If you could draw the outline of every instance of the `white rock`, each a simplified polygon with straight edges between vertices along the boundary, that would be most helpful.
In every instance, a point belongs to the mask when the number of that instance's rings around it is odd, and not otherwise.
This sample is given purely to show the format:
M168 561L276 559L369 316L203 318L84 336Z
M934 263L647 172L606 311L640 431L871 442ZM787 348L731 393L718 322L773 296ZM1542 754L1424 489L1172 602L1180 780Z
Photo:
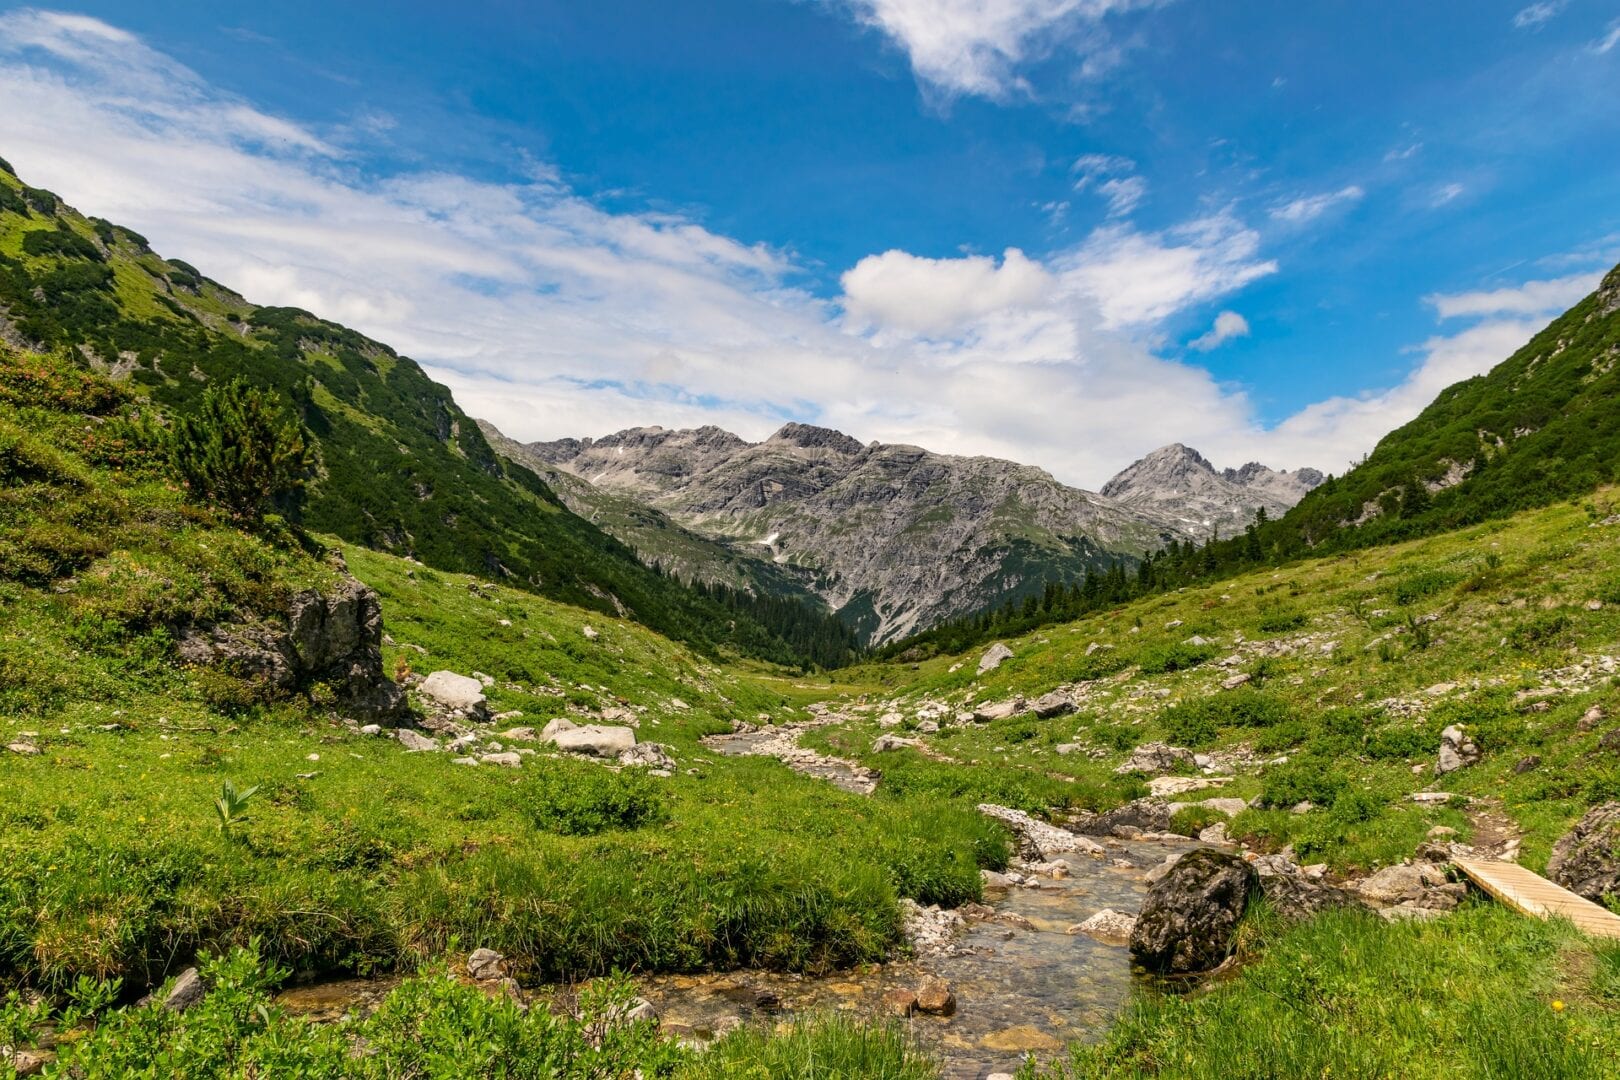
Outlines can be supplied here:
M1123 944L1129 941L1136 922L1136 916L1106 908L1067 929L1068 934L1084 934L1109 944Z
M478 680L446 670L430 673L417 688L418 693L443 708L459 712L472 712L485 706L486 702L482 684Z
M995 670L1006 660L1014 656L1011 649L1003 643L997 642L990 647L982 656L978 665L978 673L983 674Z
M636 745L635 733L631 728L600 725L588 725L557 732L549 739L561 750L612 759L616 759L623 753Z

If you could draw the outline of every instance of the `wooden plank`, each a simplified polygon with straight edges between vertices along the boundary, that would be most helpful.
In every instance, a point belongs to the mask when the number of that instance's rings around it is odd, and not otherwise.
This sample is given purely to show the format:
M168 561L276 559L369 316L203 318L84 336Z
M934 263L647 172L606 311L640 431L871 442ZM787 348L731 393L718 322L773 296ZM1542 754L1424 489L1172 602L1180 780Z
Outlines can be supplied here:
M1543 919L1558 917L1568 919L1581 931L1592 936L1620 938L1620 916L1559 886L1515 863L1456 859L1455 865L1492 897L1523 914Z

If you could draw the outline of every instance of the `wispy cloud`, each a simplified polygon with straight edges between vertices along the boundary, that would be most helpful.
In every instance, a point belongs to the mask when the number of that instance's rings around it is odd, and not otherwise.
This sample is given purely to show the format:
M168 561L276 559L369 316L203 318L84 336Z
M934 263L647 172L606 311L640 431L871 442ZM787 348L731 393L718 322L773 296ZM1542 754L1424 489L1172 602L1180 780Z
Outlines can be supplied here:
M1440 186L1434 189L1429 200L1431 206L1436 208L1446 205L1464 194L1466 189L1464 185L1456 182L1452 182Z
M1073 188L1078 192L1094 191L1106 201L1110 217L1124 217L1134 211L1147 194L1148 185L1146 179L1135 173L1135 162L1122 156L1101 154L1087 154L1078 159L1070 169L1077 177Z
M1517 286L1450 294L1432 294L1423 298L1425 302L1434 307L1439 318L1446 319L1474 316L1499 315L1548 315L1560 312L1572 306L1594 290L1601 279L1603 273L1596 271L1571 275L1557 279L1529 281Z
M1364 189L1357 185L1349 185L1336 191L1309 196L1303 196L1275 206L1270 212L1272 219L1291 224L1302 224L1315 220L1336 207L1360 201L1365 195Z
M1209 351L1232 339L1250 336L1250 327L1248 321L1239 313L1231 311L1221 311L1216 317L1209 331L1189 342L1188 348L1198 351Z
M1422 151L1424 144L1420 142L1414 142L1404 146L1392 148L1386 152L1383 158L1384 162L1388 163L1407 160L1412 158Z
M1513 26L1520 29L1538 29L1563 11L1569 0L1540 0L1518 11L1513 19Z
M1610 23L1604 36L1592 43L1591 49L1595 54L1602 55L1607 54L1620 44L1620 19L1616 19Z

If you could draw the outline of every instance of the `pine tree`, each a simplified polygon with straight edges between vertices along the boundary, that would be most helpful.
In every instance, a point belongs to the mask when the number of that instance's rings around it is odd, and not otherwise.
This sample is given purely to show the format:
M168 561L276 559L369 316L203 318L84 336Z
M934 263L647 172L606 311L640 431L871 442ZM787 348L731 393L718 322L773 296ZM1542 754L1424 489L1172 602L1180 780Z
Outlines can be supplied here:
M176 420L169 443L170 463L195 500L220 507L239 520L256 523L276 504L290 509L301 492L313 466L313 453L303 433L293 423L278 423L281 400L273 393L254 388L240 377L223 386L208 387L197 410Z

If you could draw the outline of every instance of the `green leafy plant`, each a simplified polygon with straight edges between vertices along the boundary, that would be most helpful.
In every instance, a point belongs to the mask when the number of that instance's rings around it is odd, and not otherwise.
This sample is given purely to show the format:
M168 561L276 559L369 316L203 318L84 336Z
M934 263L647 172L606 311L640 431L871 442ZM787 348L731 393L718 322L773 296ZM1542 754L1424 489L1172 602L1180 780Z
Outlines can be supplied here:
M221 834L229 838L232 834L232 829L246 819L248 805L259 789L257 785L239 792L230 780L224 780L222 784L220 797L215 800L214 805Z

